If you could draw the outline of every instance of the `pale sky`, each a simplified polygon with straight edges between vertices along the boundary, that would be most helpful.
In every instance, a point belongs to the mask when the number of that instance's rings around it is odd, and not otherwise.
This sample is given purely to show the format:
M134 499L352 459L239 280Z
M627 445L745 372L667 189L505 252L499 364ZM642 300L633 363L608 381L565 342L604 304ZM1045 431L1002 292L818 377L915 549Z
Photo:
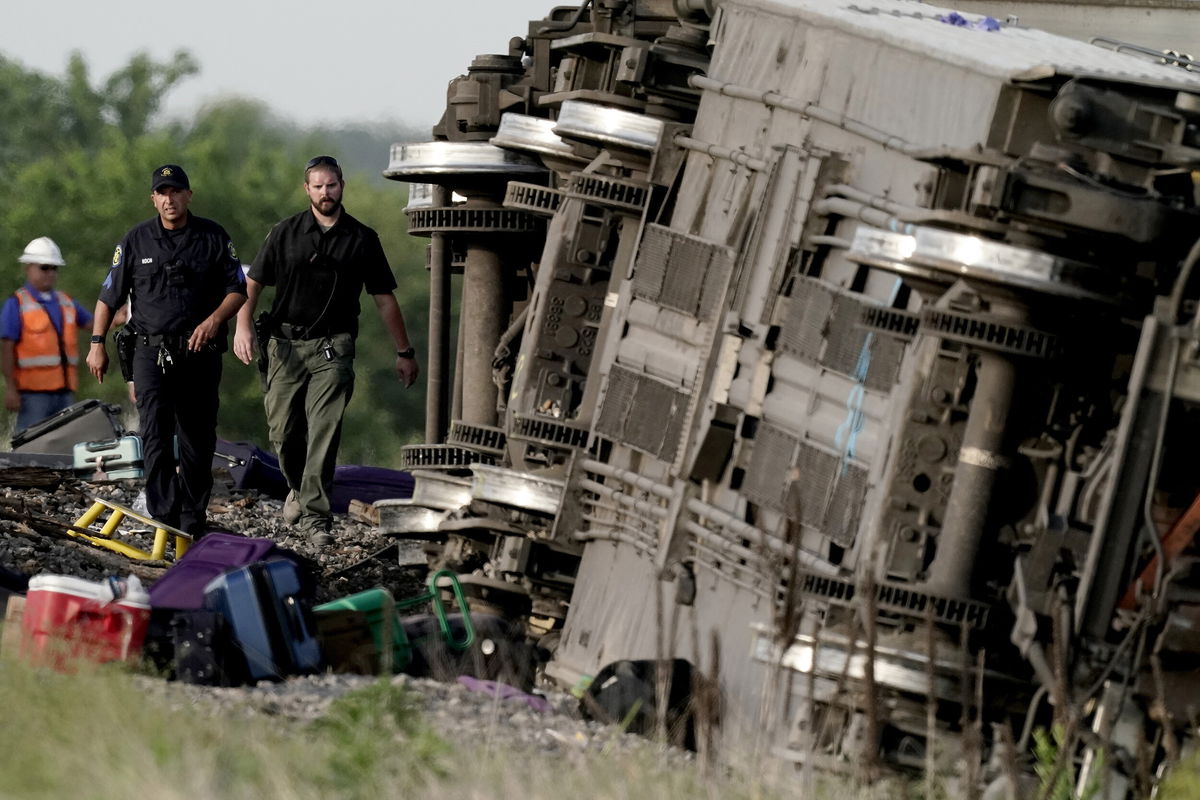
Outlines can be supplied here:
M230 94L261 99L281 115L301 124L396 120L416 126L433 125L444 107L446 83L465 71L476 53L506 53L509 39L526 34L529 20L543 18L553 6L573 3L548 0L327 0L7 0L0 8L0 54L46 73L63 74L70 51L81 50L90 67L94 86L142 49L161 61L183 47L193 52L202 71L173 90L166 113L183 114L207 101Z

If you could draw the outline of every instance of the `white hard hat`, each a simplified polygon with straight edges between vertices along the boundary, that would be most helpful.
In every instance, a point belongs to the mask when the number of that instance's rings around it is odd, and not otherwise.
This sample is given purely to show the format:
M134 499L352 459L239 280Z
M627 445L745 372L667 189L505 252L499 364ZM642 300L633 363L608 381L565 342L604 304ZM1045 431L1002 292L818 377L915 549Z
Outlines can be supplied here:
M48 237L43 236L32 240L18 259L18 263L29 264L40 264L53 265L61 267L66 265L60 249L56 243Z

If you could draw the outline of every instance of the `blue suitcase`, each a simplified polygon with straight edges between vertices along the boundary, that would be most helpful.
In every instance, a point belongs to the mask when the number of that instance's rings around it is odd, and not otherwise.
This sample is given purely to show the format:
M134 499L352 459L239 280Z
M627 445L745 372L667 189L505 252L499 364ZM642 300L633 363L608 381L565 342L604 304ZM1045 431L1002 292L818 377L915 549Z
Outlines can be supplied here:
M304 584L299 569L291 561L275 560L252 564L227 572L208 583L204 590L204 608L224 615L236 648L240 649L246 661L246 674L250 680L280 680L290 675L316 673L321 668L321 655L310 613L303 603Z

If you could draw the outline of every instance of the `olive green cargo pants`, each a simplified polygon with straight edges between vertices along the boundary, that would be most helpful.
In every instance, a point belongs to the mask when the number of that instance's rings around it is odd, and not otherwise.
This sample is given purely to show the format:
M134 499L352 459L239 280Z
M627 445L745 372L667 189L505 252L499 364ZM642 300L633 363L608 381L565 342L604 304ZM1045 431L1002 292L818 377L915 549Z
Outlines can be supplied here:
M331 523L330 496L341 433L343 415L353 393L355 344L351 334L338 334L328 338L305 340L270 339L268 345L269 362L265 403L270 440L279 458L280 467L290 487L297 495L301 512L298 528L309 535L328 531Z

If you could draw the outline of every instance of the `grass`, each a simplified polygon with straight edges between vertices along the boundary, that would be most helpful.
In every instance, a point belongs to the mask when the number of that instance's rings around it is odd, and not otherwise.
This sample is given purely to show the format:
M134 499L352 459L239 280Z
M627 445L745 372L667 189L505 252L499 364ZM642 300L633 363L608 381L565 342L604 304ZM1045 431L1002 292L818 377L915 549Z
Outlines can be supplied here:
M145 694L129 674L115 667L99 667L67 676L5 660L0 661L0 707L5 713L0 729L0 799L153 797L157 800L269 798L353 800L428 793L459 798L614 798L722 798L764 800L799 795L766 789L763 781L727 772L715 777L703 775L694 764L663 758L651 742L620 755L596 746L574 752L543 755L505 745L503 724L498 725L492 742L457 742L454 730L434 730L418 711L409 689L383 681L340 697L315 724L236 714L221 716L189 704L177 709L170 692ZM849 798L847 793L821 793L825 797Z
M210 705L191 705L172 683L144 692L150 678L133 676L116 666L90 667L70 676L0 658L0 800L149 797L159 800L192 800L258 798L353 800L433 794L470 800L586 798L648 800L728 798L732 800L863 800L928 797L938 788L918 781L860 781L823 776L806 785L799 772L751 755L708 770L647 740L632 748L618 742L614 728L589 745L541 753L507 743L503 709L470 732L432 725L413 690L389 681L370 683L335 700L319 720L310 723L258 713L215 713ZM1038 762L1043 784L1037 797L1078 799L1067 777L1050 775L1061 736L1039 731ZM1160 800L1200 799L1200 757L1193 756L1171 771L1158 791Z
M1185 759L1168 773L1160 787L1157 796L1158 800L1197 800L1200 796L1200 758L1194 755Z
M311 797L364 798L390 773L380 767L366 772L360 785L348 785L345 768L375 762L384 742L365 743L361 735L347 736L335 721L328 732L308 731L298 725L278 724L262 719L219 719L193 708L173 711L161 698L143 697L129 677L112 667L68 676L5 661L0 668L0 707L6 710L6 724L0 727L0 796L11 798L107 798L145 794L168 800L175 798ZM403 723L387 716L395 707L388 703L363 725L379 733L399 730ZM410 764L410 777L419 778L426 771ZM396 747L401 762L409 751Z

